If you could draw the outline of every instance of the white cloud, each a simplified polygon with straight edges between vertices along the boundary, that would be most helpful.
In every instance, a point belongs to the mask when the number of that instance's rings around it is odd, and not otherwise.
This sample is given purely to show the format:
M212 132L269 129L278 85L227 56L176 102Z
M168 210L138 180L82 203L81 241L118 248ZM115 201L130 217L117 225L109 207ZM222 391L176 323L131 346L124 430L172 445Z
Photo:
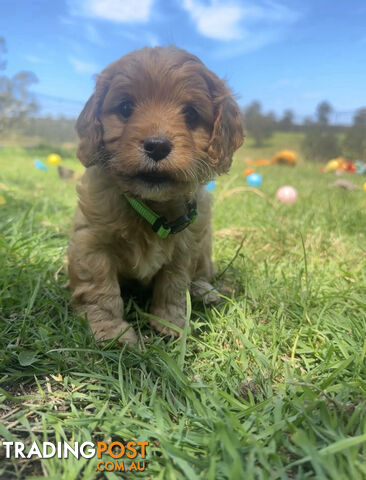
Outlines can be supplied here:
M97 73L100 69L97 65L92 63L83 61L74 57L69 57L69 61L72 65L74 68L76 72L84 74L93 74Z
M296 21L300 17L299 13L273 0L249 1L245 2L218 0L210 0L204 4L202 0L183 0L183 7L188 13L195 24L197 29L200 34L212 39L233 43L233 52L242 53L256 49L274 41L281 36L282 29ZM227 51L223 47L222 52Z
M242 35L241 29L239 24L243 14L241 6L235 5L221 5L216 2L211 2L211 4L207 6L196 0L183 0L183 8L188 12L192 19L196 24L198 30L201 34L210 38L221 40L229 40L240 39Z
M118 23L144 23L148 21L150 17L151 9L154 0L140 0L136 1L130 0L69 0L68 3L71 14L78 16L108 20Z

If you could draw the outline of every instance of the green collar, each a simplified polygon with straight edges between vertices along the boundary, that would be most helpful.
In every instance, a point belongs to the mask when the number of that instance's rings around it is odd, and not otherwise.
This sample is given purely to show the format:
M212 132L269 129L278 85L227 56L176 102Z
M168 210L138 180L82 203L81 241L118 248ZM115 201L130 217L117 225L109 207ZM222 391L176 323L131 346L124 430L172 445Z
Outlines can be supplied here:
M186 228L195 221L198 215L196 201L188 202L187 205L187 213L170 222L163 216L159 216L141 201L131 197L124 195L125 198L135 211L148 222L160 238L165 238L170 234L174 234L179 232Z

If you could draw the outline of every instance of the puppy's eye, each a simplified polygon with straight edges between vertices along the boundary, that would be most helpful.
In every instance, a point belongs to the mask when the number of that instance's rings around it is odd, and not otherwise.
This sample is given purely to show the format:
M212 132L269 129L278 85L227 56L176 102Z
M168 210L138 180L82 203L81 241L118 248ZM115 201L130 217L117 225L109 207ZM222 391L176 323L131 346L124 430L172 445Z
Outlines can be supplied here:
M127 100L123 102L122 102L120 106L120 112L124 118L128 118L132 115L135 106L133 101L131 100Z
M197 111L193 106L189 105L188 105L184 107L183 112L187 126L193 129L193 128L197 127L198 124L200 119L199 115Z

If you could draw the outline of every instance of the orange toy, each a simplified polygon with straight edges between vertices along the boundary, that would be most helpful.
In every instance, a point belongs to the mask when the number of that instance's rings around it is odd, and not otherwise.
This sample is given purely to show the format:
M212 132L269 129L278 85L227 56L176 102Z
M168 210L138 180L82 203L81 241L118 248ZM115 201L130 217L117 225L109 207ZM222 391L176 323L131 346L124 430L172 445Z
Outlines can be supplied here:
M338 162L338 166L336 170L346 171L347 169L347 164L346 160L342 157L341 156L334 159Z
M271 164L272 163L268 160L264 158L259 158L261 159L254 160L252 164L254 166L267 166Z
M246 168L243 172L243 175L246 177L251 174L254 173L254 170L250 168Z
M297 156L295 152L293 151L284 149L278 152L274 155L272 159L272 163L288 165L295 166L297 162Z

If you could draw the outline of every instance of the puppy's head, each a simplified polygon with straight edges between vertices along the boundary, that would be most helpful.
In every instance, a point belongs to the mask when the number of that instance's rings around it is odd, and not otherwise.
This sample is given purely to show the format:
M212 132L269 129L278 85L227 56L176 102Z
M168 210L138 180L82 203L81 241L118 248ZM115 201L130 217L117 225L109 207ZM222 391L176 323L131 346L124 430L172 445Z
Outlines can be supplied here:
M108 66L98 77L94 93L86 104L77 121L76 128L80 139L78 157L86 167L97 164L108 170L120 185L123 192L147 199L166 201L180 194L187 195L195 191L198 185L206 183L216 175L227 172L231 164L233 152L241 145L243 138L239 109L228 88L217 76L207 69L197 57L175 47L155 47L134 51Z

